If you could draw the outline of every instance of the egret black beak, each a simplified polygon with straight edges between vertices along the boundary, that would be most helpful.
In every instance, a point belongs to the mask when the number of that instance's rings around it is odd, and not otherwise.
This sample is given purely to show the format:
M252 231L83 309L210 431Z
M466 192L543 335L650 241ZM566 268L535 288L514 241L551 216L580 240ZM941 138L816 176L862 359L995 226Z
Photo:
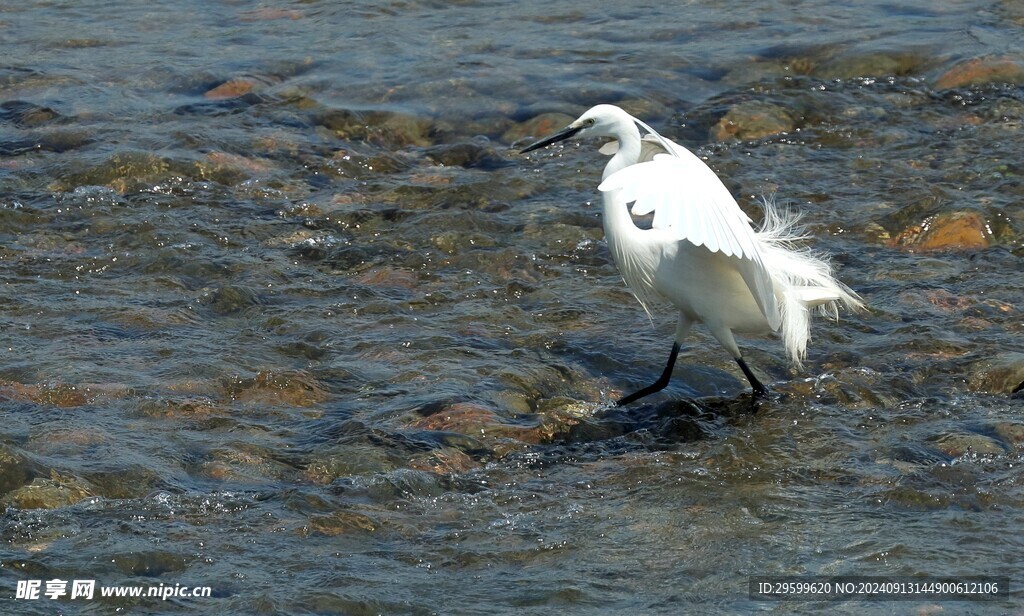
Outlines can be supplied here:
M526 153L572 137L585 127L581 126L573 126L571 125L558 132L540 140L528 146L520 151L520 153Z

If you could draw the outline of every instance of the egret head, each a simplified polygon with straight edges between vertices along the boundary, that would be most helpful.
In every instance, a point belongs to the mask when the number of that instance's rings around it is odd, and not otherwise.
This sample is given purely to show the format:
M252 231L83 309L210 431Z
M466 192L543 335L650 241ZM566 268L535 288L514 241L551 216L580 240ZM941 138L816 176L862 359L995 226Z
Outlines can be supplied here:
M526 153L575 136L584 137L596 137L603 136L618 137L625 127L629 126L636 130L632 117L620 108L612 105L601 104L593 107L587 111L565 128L522 149L520 153Z

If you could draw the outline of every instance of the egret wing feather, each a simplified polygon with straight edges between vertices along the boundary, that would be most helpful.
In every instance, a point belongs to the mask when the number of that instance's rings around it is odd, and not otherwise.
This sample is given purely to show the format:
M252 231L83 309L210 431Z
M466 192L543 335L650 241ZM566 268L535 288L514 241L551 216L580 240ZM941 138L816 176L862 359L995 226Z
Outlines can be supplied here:
M665 148L660 139L653 134L643 135L641 142L641 150L637 162L646 162L652 160L655 155L669 152ZM619 149L619 144L618 140L613 140L606 143L599 148L600 153L607 156L611 156L617 153Z
M743 260L741 273L756 302L772 328L777 329L782 323L771 277L764 265L750 218L743 212L722 182L704 162L684 148L666 140L656 142L673 146L673 152L657 154L649 161L631 165L609 176L598 188L604 192L620 190L619 197L627 203L633 203L632 212L639 215L654 212L653 228L666 231L675 239L688 241L697 246Z
M757 258L757 247L750 219L741 209L715 174L700 159L693 157L697 164L683 158L660 154L651 161L632 165L617 172L600 184L599 190L605 192L621 190L620 196L628 203L633 203L632 212L639 215L655 212L653 227L670 231L678 239L686 239L697 245L731 256Z

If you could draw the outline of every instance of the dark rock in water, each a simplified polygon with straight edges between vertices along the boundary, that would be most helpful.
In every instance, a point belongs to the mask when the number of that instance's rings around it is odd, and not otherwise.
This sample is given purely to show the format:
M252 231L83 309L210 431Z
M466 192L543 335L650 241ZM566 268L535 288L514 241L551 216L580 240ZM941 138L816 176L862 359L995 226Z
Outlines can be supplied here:
M240 312L252 306L260 305L261 301L258 293L251 288L231 285L227 285L212 292L209 297L208 305L215 314L222 315L227 315Z
M787 133L793 130L797 126L787 110L774 104L756 101L746 101L733 106L717 124L710 130L710 137L715 140L724 141L732 139L745 140L756 140L782 133Z
M259 81L248 78L235 78L222 83L204 93L204 98L211 100L220 100L239 97L250 93L262 85Z
M42 470L20 453L12 449L6 445L0 444L0 495L6 494L27 484L35 477L41 474Z
M418 412L423 416L412 422L411 427L432 432L439 435L441 442L448 448L453 448L470 455L478 455L485 452L497 458L501 458L528 445L551 442L570 432L586 414L579 402L559 399L549 401L548 405L537 412L513 418L503 416L495 410L473 402L458 402L447 405L425 407ZM460 464L459 460L447 460L439 464L442 468L448 463ZM458 434L472 439L467 441L452 438Z
M221 481L255 483L271 480L280 480L291 477L295 470L290 466L274 459L272 452L263 447L240 445L228 447L219 447L209 452L209 459L203 461L194 471L201 477Z
M427 156L437 164L447 166L456 166L466 168L479 168L487 170L494 170L511 164L499 155L496 151L491 148L472 143L459 143L457 144L436 146L427 150Z
M182 105L174 109L174 113L180 115L194 115L216 117L214 116L228 115L241 112L255 105L261 104L271 100L254 92L248 92L237 96L216 98L204 102Z
M916 54L904 52L874 52L872 53L844 54L823 62L812 70L811 74L822 79L852 79L860 77L883 77L911 75L919 71L924 64L925 58Z
M477 233L470 233L462 231L449 230L443 231L431 237L432 244L440 250L448 254L453 255L475 249L487 247L493 247L495 243L492 237Z
M973 365L968 376L968 384L971 390L1007 394L1019 391L1024 383L1024 353L1016 352L1009 352L992 357L987 358Z
M317 534L331 537L346 534L374 532L380 528L380 522L367 515L351 511L337 511L330 514L310 516L307 524L300 529L300 535L305 537L313 534Z
M953 432L939 435L932 439L933 446L944 454L954 458L968 453L981 456L986 455L1001 455L1007 452L997 440L985 435L965 432Z
M84 388L80 388L73 384L61 383L47 384L0 383L0 396L12 399L31 402L35 404L65 408L81 406L89 402L90 398Z
M43 151L48 151L60 153L79 148L93 143L93 139L84 133L73 131L50 131L37 136L35 140L35 149Z
M68 192L79 186L109 186L123 193L139 186L152 184L173 174L172 161L149 153L129 151L115 154L99 164L77 172L73 172L58 178L49 187L56 192Z
M427 430L454 432L478 437L485 434L488 428L502 423L500 417L492 410L482 405L471 403L457 403L438 409L414 423L414 427Z
M228 393L233 400L251 403L308 407L324 401L329 397L327 390L314 376L302 371L280 372L260 371L254 378L234 380L227 387Z
M986 56L978 58L973 58L959 63L946 71L935 80L935 88L941 90L991 84L1012 84L1019 85L1024 84L1024 59L1006 56Z
M445 475L467 472L481 467L482 463L473 458L470 454L457 448L444 448L415 454L409 459L408 464L410 468Z
M7 494L0 503L5 506L23 509L52 509L72 505L92 495L90 487L77 478L58 475L55 471L49 478L37 477L29 484L16 489Z
M890 243L891 245L926 250L970 249L988 247L992 241L990 228L983 216L977 212L965 210L944 213L926 218L921 224L905 227Z
M1000 422L994 426L994 431L996 435L1009 445L1019 451L1024 449L1024 424L1007 422Z
M24 101L8 101L0 105L0 121L9 122L20 128L32 128L44 125L60 119L62 116L52 109Z
M429 120L405 114L385 111L369 111L361 112L345 109L334 109L322 113L314 119L314 123L330 130L339 138L350 141L364 141L377 143L386 147L402 147L412 145L424 147L433 144L433 127Z
M109 555L109 559L119 570L128 575L137 576L156 577L171 572L180 572L186 570L191 557L164 551L135 551L125 553Z
M383 452L374 452L380 455L369 455L364 451L358 451L346 446L335 451L329 452L320 452L312 455L303 473L303 478L314 483L324 485L329 484L339 478L363 475L374 475L392 470L397 467L397 462Z
M563 129L577 118L563 113L549 112L544 113L512 127L504 132L501 138L503 142L511 144L524 139L538 139Z

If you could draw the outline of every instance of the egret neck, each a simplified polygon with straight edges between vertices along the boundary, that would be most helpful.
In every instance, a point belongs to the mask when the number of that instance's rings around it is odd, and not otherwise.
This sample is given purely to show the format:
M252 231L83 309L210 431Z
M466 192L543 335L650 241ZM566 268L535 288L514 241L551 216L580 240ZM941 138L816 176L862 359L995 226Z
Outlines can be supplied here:
M642 242L643 231L635 225L629 212L628 203L621 196L621 191L609 191L602 194L602 218L606 241L613 258L624 280L646 311L650 314L650 302L654 296L653 281L649 276L643 276L644 268L631 262L644 259L651 246ZM606 165L601 179L606 179L615 173L639 162L642 148L642 142L639 129L631 117L624 113L618 117L609 132L618 143L618 149Z

